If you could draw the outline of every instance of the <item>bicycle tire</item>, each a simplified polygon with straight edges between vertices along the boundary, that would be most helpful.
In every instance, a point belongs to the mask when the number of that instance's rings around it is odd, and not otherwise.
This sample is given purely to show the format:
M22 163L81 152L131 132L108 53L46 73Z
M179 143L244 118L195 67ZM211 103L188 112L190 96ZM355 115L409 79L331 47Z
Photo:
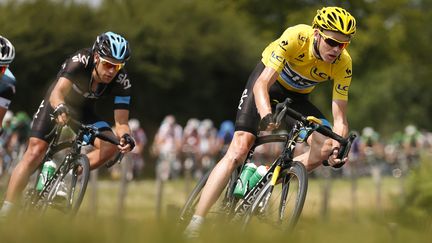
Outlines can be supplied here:
M223 197L218 205L214 205L214 210L209 212L209 214L213 213L218 215L227 216L234 211L235 206L238 201L238 199L233 196L234 189L238 175L238 170L235 170L231 175L230 179L226 186L224 190ZM180 225L186 226L188 224L194 213L196 208L195 208L200 198L202 190L204 187L212 170L209 170L199 181L195 187L190 194L185 204L181 210L179 217Z
M301 162L293 162L292 166L282 171L279 177L283 181L276 184L272 191L270 192L271 183L269 180L253 202L251 207L243 218L243 229L246 229L250 225L253 218L255 217L260 218L259 223L270 223L271 227L281 228L283 230L292 230L296 225L301 214L307 194L308 181L307 172L304 166Z
M195 211L195 208L199 200L202 190L206 183L211 172L212 171L209 171L202 177L189 195L187 200L186 201L186 202L180 211L179 218L179 223L185 227L189 222L193 215Z
M90 165L88 157L85 155L81 154L75 162L77 166L75 166L72 172L71 190L69 192L69 205L71 209L71 214L75 215L79 209L82 203L87 187L90 176ZM78 176L78 167L82 168L81 174ZM78 190L78 193L75 198L74 196L77 192ZM79 188L77 185L79 181Z
M80 154L75 160L71 162L73 165L71 169L62 177L59 177L53 182L51 190L48 192L46 200L44 198L40 210L43 215L48 208L49 207L54 208L72 216L76 214L80 207L84 197L89 179L90 173L90 168L89 161L86 155ZM67 191L65 201L58 202L57 195L60 189L61 183L65 184ZM81 167L81 174L78 175L78 168Z

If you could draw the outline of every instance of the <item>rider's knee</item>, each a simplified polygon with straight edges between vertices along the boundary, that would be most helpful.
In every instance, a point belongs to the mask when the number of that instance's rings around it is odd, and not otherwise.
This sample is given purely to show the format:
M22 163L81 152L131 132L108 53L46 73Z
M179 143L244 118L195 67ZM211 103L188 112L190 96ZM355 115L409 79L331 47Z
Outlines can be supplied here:
M40 163L42 159L45 154L47 148L47 144L44 141L40 140L34 140L30 139L28 147L25 153L21 162L22 166L31 167L31 169L35 169Z
M251 138L239 132L234 138L234 139L229 148L225 156L229 159L228 160L233 162L236 166L240 165L243 162L247 155L253 143L253 138Z
M27 157L29 157L30 160L35 160L44 155L45 152L47 147L45 142L38 140L30 140L29 143L28 147L25 153L26 153Z
M233 150L228 153L225 155L228 159L228 160L233 162L236 166L238 166L243 162L246 157L247 153L248 152L241 148L235 150Z

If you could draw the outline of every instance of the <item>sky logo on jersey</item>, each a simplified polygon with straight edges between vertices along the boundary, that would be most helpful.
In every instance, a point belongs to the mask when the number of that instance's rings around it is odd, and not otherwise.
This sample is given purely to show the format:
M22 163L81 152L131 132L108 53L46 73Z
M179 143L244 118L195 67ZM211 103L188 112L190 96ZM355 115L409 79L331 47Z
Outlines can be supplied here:
M335 91L339 94L343 96L348 96L349 85L346 85L339 84L335 85Z
M127 89L131 87L131 85L130 81L127 76L127 74L122 73L118 75L118 80L117 78L116 82L119 83L124 86L123 89Z
M313 86L317 85L319 83L309 80L308 80L302 77L289 68L286 64L280 75L281 78L290 86L297 89L306 89Z
M238 107L238 108L240 111L242 107L241 107L244 101L244 99L248 97L247 93L247 89L245 89L242 94Z
M80 62L84 64L86 66L87 66L90 56L83 55L80 53L72 57L72 61L75 62Z

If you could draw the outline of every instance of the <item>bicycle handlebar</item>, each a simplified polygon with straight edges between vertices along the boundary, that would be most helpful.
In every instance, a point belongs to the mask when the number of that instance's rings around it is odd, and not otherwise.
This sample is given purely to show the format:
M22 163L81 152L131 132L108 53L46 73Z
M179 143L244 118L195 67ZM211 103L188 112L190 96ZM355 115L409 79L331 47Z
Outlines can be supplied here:
M351 133L348 138L344 138L339 135L335 133L329 128L320 124L316 124L317 126L316 131L322 134L339 142L340 144L339 152L337 158L343 160L347 155L350 150L352 143L356 137L355 133ZM305 116L289 107L289 104L293 101L287 97L285 101L276 105L275 114L273 115L273 119L278 127L286 114L298 121L304 124L310 124L311 122ZM328 161L327 160L323 161L323 166L329 166ZM333 167L335 168L339 168L345 164L341 163Z
M98 129L92 125L85 125L75 120L71 119L71 120L85 130L90 130L94 132L94 136L103 140L111 143L115 145L120 145L120 141L117 137L111 136L109 135L98 131ZM118 162L119 162L123 159L124 153L118 152L114 159L105 163L106 168L110 168L111 167Z
M100 132L98 128L91 124L87 125L83 124L80 122L76 120L71 118L69 121L77 125L80 129L84 131L88 131L94 136L110 143L115 145L119 145L120 143L119 139L117 137L107 134Z
M93 125L86 125L74 119L70 118L68 123L72 123L78 126L80 130L84 131L88 131L91 135L104 141L106 141L112 144L116 145L120 145L120 140L116 137L99 131L98 128ZM107 168L111 167L112 166L116 163L121 161L124 155L123 153L119 152L118 152L114 160L110 161L109 161L105 164ZM49 138L55 134L60 132L63 127L62 125L57 124L49 134L44 137Z

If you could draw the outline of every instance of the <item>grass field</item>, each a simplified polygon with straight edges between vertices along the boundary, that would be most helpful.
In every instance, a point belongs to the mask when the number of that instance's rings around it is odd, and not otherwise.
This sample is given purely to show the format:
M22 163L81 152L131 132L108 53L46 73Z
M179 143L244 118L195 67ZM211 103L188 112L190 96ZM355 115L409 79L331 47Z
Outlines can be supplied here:
M161 218L156 218L156 185L154 180L148 180L138 181L129 183L128 192L123 213L120 217L117 212L119 181L102 180L98 182L96 192L92 186L88 189L84 203L77 218L73 219L66 218L55 215L43 219L13 220L0 224L0 243L19 242L150 242L185 242L176 228L176 213L186 199L187 195L183 181L179 180L166 182L163 201L163 213ZM377 207L376 190L373 181L369 178L358 179L356 207L352 206L351 184L349 180L340 179L332 181L330 195L330 199L327 214L323 215L322 190L325 181L317 179L310 179L307 200L296 231L290 234L283 232L253 228L248 233L239 233L235 226L222 224L215 228L205 228L202 242L268 242L273 241L298 242L432 242L432 231L431 222L424 223L421 227L403 224L398 219L394 201L400 191L400 184L397 179L388 177L382 181L381 196L381 207Z

